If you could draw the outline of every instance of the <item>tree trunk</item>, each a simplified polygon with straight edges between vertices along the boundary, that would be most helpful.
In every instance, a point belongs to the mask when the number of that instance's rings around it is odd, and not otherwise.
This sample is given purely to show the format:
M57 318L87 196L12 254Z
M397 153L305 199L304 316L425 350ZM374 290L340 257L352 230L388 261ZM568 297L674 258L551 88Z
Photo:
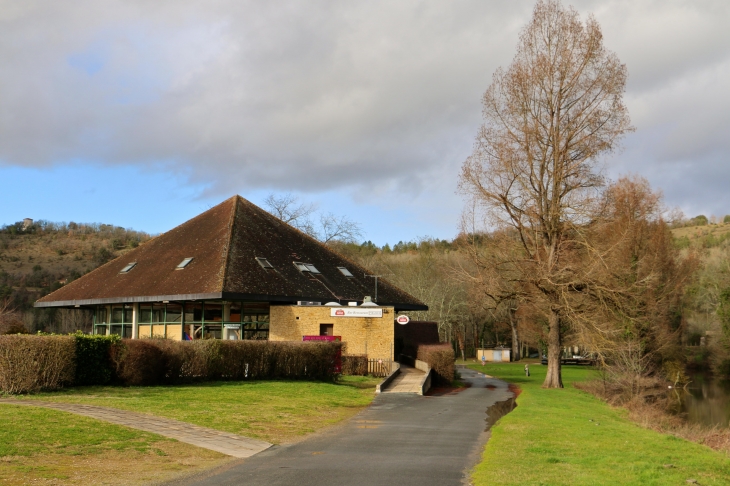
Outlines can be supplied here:
M563 388L561 372L561 348L560 319L557 311L551 309L549 319L548 352L547 356L548 366L546 377L542 388Z
M521 349L518 337L517 323L514 314L513 309L508 309L509 318L512 334L512 347L511 355L512 361L519 361L521 358Z

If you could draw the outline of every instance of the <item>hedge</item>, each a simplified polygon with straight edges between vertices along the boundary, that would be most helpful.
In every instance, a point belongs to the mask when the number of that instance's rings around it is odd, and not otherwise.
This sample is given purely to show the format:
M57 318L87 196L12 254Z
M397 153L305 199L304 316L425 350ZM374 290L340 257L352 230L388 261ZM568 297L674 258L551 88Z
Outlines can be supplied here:
M46 389L56 389L73 382L76 364L75 357L75 344L73 336L49 336L21 335L0 335L0 391L10 394L26 393Z
M453 348L448 344L437 344L433 345L420 345L417 349L417 359L426 362L434 372L434 384L448 385L451 384L454 378L454 366L455 358Z
M342 374L345 375L366 376L368 372L368 360L366 355L349 355L345 356L342 356Z
M110 360L110 354L112 346L119 342L120 338L115 335L108 336L96 335L86 335L79 331L72 336L75 338L76 368L74 383L76 385L102 385L110 383L114 377L114 368Z
M167 384L191 381L276 379L282 378L293 379L332 380L335 375L335 361L341 349L342 342L293 342L205 340L185 342L160 339L124 340L109 336L89 336L78 333L70 336L0 336L0 391L7 393L26 393L44 389L55 389L67 385L101 385L111 383L132 386Z

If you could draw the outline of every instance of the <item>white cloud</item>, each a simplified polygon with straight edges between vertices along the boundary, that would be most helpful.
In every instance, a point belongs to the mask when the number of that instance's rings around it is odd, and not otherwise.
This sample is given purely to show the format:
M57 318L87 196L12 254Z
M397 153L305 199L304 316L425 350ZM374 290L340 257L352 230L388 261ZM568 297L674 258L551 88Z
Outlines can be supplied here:
M530 2L477 1L259 2L185 0L149 1L75 0L70 2L8 1L0 2L0 164L40 167L74 160L113 165L154 165L188 174L191 181L208 184L211 192L233 193L260 187L307 192L327 191L350 185L352 198L375 205L394 197L425 219L424 208L459 208L454 179L480 122L480 98L495 68L510 63L520 29L531 16ZM723 1L621 1L576 3L580 13L593 12L604 29L606 44L627 64L631 76L626 98L638 132L627 139L627 149L610 162L613 171L630 168L663 185L670 203L705 208L704 212L722 212L721 181L730 177L728 134L730 100L726 91L730 74L730 5ZM698 195L686 188L708 187Z

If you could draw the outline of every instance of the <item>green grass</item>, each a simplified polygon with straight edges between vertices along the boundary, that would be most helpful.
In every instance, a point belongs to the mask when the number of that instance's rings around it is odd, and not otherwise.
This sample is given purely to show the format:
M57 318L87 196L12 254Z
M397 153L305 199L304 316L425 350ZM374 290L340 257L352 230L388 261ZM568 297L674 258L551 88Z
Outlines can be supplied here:
M524 363L503 363L484 366L471 364L471 368L516 384L522 389L517 408L498 422L483 453L482 460L474 469L472 479L476 486L489 484L512 485L613 485L620 484L653 485L684 484L692 478L702 485L730 485L730 458L705 446L642 428L628 420L625 411L613 408L596 398L573 387L572 383L596 377L594 372L587 368L563 367L564 389L542 389L546 367L535 363L530 366L532 377L524 377Z
M223 455L155 435L63 412L41 408L4 404L0 404L0 484L26 484L39 481L45 484L103 484L112 476L120 482L137 483L169 478L193 467L210 467L226 459ZM183 464L179 459L193 456L193 460Z
M373 400L375 385L381 380L367 377L344 377L337 383L294 381L217 382L174 386L138 387L81 387L49 393L41 393L23 397L19 399L90 404L146 413L278 443L290 441L353 415Z

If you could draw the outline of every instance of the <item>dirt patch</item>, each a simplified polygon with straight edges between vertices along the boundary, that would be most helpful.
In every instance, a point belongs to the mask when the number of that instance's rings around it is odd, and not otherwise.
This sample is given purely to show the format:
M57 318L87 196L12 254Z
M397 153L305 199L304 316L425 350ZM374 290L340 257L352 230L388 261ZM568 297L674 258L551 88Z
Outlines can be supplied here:
M520 395L522 391L520 387L519 386L515 384L509 383L508 386L509 391L513 393L514 394L514 398L516 398Z
M491 384L486 384L485 387L486 388L490 390L495 390L497 387L495 385Z

